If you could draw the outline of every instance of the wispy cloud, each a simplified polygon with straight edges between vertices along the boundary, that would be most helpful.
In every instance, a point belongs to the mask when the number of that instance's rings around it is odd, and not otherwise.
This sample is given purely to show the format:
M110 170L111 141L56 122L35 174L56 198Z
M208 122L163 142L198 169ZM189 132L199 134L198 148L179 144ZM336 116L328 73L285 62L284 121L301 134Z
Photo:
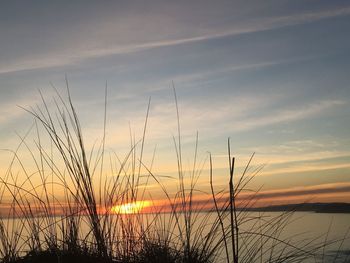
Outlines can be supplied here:
M240 95L242 96L228 97L223 101L215 101L209 107L206 101L198 103L191 101L184 105L180 105L180 111L182 131L183 138L193 138L194 131L200 131L200 133L210 137L210 133L218 136L225 134L241 133L259 128L287 122L295 122L311 118L317 116L335 108L343 106L346 102L338 100L326 100L310 103L299 107L289 106L290 109L275 109L274 111L260 110L267 105L273 105L280 97L271 96L258 98L250 96ZM150 127L148 133L149 138L168 138L176 128L176 124L175 107L172 100L164 103L158 103L152 106L150 118ZM249 150L249 152L256 152L263 154L267 152L271 155L277 152L280 154L285 152L279 147L278 149L262 148ZM133 123L143 123L143 114L136 119L133 119ZM247 117L255 112L259 112L258 116L251 117ZM296 145L285 145L287 147L295 149ZM296 157L301 157L299 151ZM279 155L274 160L280 160Z
M182 119L182 122L187 126L200 128L202 123L220 123L222 131L233 133L253 130L259 128L287 122L293 122L310 118L321 114L335 108L346 104L346 101L336 100L327 100L319 101L288 109L279 108L273 111L267 111L259 109L268 103L273 104L278 97L266 98L261 98L257 100L253 98L248 99L242 98L234 98L231 100L228 98L229 103L225 102L221 102L221 106L217 104L217 108L210 112L203 112L203 109L199 108L195 109L186 109L186 111L191 113L188 120L185 115ZM249 117L249 115L256 111L260 113L255 117ZM192 117L196 115L196 119ZM206 129L210 129L210 127L206 127Z
M325 170L332 170L339 169L350 168L350 164L346 163L336 164L325 164L321 163L323 164L311 165L310 164L304 165L300 165L297 167L291 167L276 169L266 172L261 171L260 175L275 175L273 174L279 175L283 175L285 176L292 173L304 173L312 171L313 172L317 172Z
M306 119L320 114L323 112L332 108L346 104L346 101L336 100L323 100L325 101L320 101L307 105L293 109L287 110L279 110L275 112L269 112L268 115L263 116L255 118L249 118L251 119L246 118L239 121L240 125L233 128L233 131L238 131L251 130L259 127L272 125L284 122L297 121L297 120Z
M286 16L280 16L253 20L243 25L236 26L232 26L228 29L222 29L218 32L212 33L213 30L206 30L209 32L196 35L192 32L193 37L177 38L171 38L154 42L138 43L133 43L121 45L112 45L108 47L98 48L82 49L66 52L51 54L45 54L45 56L26 59L7 63L0 66L0 74L15 72L19 71L40 69L70 65L81 62L82 60L94 58L98 58L112 55L125 54L143 51L163 47L167 47L198 42L250 33L259 32L289 26L312 22L324 19L340 16L345 16L350 14L350 7L310 13L295 14Z
M265 199L285 197L293 197L302 196L306 197L306 196L310 197L318 195L326 194L341 193L350 193L350 183L333 183L331 184L325 184L309 186L283 189L264 191L258 192L255 196L255 198L261 198ZM246 198L250 198L251 194L246 194ZM240 197L245 198L244 195Z

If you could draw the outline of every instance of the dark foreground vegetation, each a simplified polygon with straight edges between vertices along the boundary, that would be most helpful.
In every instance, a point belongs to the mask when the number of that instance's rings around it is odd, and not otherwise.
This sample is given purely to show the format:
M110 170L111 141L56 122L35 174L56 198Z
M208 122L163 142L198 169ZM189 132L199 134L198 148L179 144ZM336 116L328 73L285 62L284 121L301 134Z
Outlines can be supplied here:
M108 154L105 150L106 118L103 127L103 138L90 149L86 148L78 118L67 87L68 95L66 100L58 93L56 98L49 102L43 98L41 107L26 109L35 119L34 125L26 135L21 137L19 145L13 152L13 158L7 171L0 179L0 201L2 205L2 218L0 218L0 257L2 263L57 262L104 262L140 262L187 262L191 263L226 262L302 262L308 259L314 259L318 262L327 262L324 252L325 247L331 243L338 242L340 252L346 235L339 240L315 239L305 239L294 242L293 237L283 238L282 233L285 226L289 224L293 211L286 211L275 217L253 215L249 212L255 201L254 194L237 205L237 197L248 188L249 183L262 167L251 167L252 156L241 176L234 176L235 159L231 155L230 146L228 142L228 188L219 190L214 189L212 162L210 154L208 160L210 191L206 202L199 205L194 201L197 192L196 184L204 167L197 162L197 138L195 142L192 168L190 172L184 169L182 158L181 131L178 117L178 133L174 140L177 168L178 166L177 192L173 194L168 191L165 182L166 178L152 173L153 158L148 164L144 159L144 151L149 105L144 124L143 136L137 141L132 135L130 149L122 158L113 152ZM130 203L152 198L146 187L151 182L156 184L165 197L169 210L167 214L156 211L151 215L136 213L132 215L122 215L114 212L110 209L117 204ZM24 149L29 155L31 161L20 159L20 152ZM346 258L339 261L342 253L336 253L331 261L337 262L346 262ZM107 162L112 176L106 176L105 169ZM34 132L35 140L29 141L29 134ZM249 230L240 227L246 223L250 224ZM207 206L212 207L209 212Z
M100 259L97 255L93 255L88 253L80 252L72 253L65 251L57 251L53 252L53 251L46 250L38 253L30 253L14 261L19 263L23 262L24 263L49 263L47 262L54 263L64 262L71 263L110 263L114 261L107 259Z

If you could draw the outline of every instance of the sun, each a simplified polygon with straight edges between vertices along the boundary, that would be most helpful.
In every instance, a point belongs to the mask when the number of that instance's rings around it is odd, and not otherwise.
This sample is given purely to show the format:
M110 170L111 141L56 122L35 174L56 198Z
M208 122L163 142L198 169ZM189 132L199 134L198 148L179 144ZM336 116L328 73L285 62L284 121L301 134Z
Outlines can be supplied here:
M111 211L112 213L121 214L133 214L141 212L145 207L149 207L151 204L151 202L149 201L137 201L133 202L119 205L116 205L111 207Z

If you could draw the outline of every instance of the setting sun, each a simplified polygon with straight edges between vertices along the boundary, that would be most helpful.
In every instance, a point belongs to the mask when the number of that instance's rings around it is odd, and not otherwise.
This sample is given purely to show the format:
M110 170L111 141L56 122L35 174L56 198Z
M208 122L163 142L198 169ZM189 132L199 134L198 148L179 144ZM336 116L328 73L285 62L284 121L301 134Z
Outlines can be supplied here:
M148 207L152 204L151 203L150 201L137 201L135 202L118 205L112 207L111 210L112 213L121 214L132 214L141 212L144 209L142 208Z

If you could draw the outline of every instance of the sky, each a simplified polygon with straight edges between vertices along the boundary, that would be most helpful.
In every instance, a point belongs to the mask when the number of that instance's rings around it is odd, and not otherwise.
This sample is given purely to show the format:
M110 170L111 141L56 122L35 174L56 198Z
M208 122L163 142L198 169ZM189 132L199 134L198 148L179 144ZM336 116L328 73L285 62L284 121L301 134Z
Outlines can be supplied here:
M80 118L87 147L92 147L94 141L102 136L103 130L105 88L107 85L107 121L106 148L122 154L128 151L131 129L137 138L141 137L149 99L151 103L146 135L145 158L150 160L155 148L154 170L161 174L174 174L176 170L176 153L172 136L177 136L177 119L173 85L176 91L185 164L191 167L197 132L199 140L198 157L204 163L202 176L198 183L199 188L208 186L208 152L212 153L215 178L218 189L227 185L227 139L230 138L232 154L237 157L237 174L241 173L250 155L255 153L252 167L265 166L252 183L255 188L262 186L261 195L272 202L300 202L309 198L315 201L335 201L350 202L350 34L350 1L297 0L213 1L21 1L2 1L0 12L0 150L0 171L5 172L10 159L8 149L14 149L33 122L33 118L22 107L29 108L41 103L39 90L43 93L46 100L50 102L55 93L53 86L62 94L66 93L65 85L67 77L72 98Z

